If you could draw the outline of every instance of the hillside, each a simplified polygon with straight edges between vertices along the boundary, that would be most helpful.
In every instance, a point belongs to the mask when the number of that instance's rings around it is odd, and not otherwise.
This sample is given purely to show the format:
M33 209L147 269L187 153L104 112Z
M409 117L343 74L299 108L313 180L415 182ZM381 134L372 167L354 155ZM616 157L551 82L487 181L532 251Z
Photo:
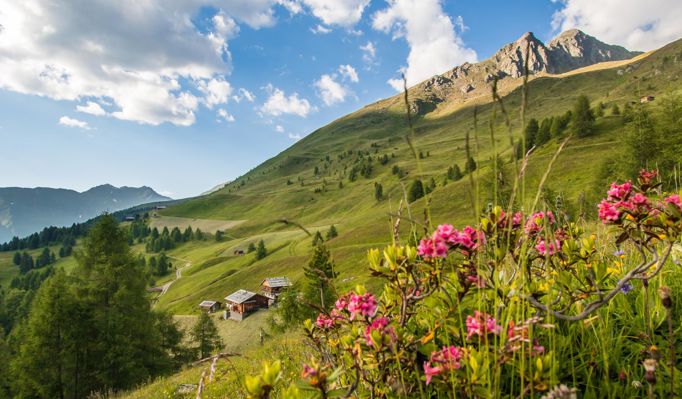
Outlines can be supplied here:
M257 290L260 279L271 274L287 274L294 280L301 276L301 268L310 252L309 240L303 232L280 220L300 222L311 231L324 231L334 223L341 235L329 243L339 270L342 288L368 279L368 272L362 267L365 250L390 241L389 213L396 212L407 187L417 177L428 183L432 177L437 185L431 195L431 215L435 224L445 222L470 223L475 220L468 178L444 183L447 169L456 164L463 170L466 158L466 134L470 135L472 152L480 168L474 174L483 181L489 173L492 154L497 152L506 163L511 155L510 136L498 107L493 132L489 128L493 109L488 92L487 103L464 106L453 112L439 109L414 120L414 144L423 159L415 159L405 139L410 134L404 112L400 107L400 96L367 106L316 131L277 156L267 161L214 193L173 206L161 213L166 216L243 222L228 230L225 242L194 243L176 251L178 257L193 262L192 274L179 280L160 301L158 305L181 313L191 312L200 299L219 299L238 287ZM677 82L682 68L682 44L678 41L632 63L608 69L597 69L562 77L539 75L530 80L526 117L539 119L562 114L571 108L576 97L585 93L595 105L601 101L607 107L638 101L640 94L663 95L679 90ZM592 189L603 160L618 151L623 121L620 117L608 115L597 119L597 134L588 138L574 138L565 146L548 178L548 187L574 206L593 209L595 197ZM526 200L532 200L538 183L560 142L554 139L531 156L526 178ZM518 140L520 123L517 112L521 103L521 90L518 86L503 98L509 114L513 139ZM232 252L262 238L271 250L271 255L259 262L250 257L233 257ZM421 221L425 202L424 198L409 205L415 220ZM352 170L368 163L372 165L368 179L359 173L354 182L349 179ZM479 206L485 206L490 197L483 187L477 194ZM374 198L374 183L382 184L385 199L378 201ZM209 259L218 259L205 268L199 266ZM393 173L394 166L405 172L402 177ZM421 84L411 89L410 94L420 89ZM386 155L386 165L378 161ZM474 130L475 112L478 128Z
M43 188L20 188L14 187L0 188L0 242L7 242L14 236L23 237L49 226L67 226L75 223L84 222L96 216L105 211L114 212L142 204L159 201L166 201L171 199L157 193L149 187L115 187L107 184L95 187L83 192L65 189Z

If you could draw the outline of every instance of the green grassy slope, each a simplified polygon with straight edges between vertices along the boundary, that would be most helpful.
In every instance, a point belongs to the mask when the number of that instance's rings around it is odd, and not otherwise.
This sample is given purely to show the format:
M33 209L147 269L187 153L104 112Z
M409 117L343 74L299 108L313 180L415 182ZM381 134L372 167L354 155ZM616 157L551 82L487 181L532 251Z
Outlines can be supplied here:
M474 130L474 107L466 107L447 115L435 112L415 120L414 145L426 156L420 160L415 159L405 139L409 132L404 114L396 101L384 101L364 108L316 131L277 156L265 162L216 193L188 201L162 211L167 216L207 219L240 220L244 222L227 231L228 242L193 243L171 252L173 256L194 262L187 275L177 282L159 302L159 306L178 312L190 312L200 299L222 298L237 288L257 289L261 279L269 275L285 274L296 280L310 252L310 240L300 230L276 221L282 219L295 220L315 232L336 223L341 235L329 243L341 274L340 284L343 289L369 279L363 261L366 249L390 242L389 212L396 211L405 186L418 177L425 181L434 178L438 185L432 194L431 207L433 222L461 224L474 222L468 178L442 185L448 167L456 163L463 168L466 157L465 138L468 131L479 167L476 176L483 177L489 173L492 155L496 151L506 163L511 155L509 132L498 109L492 139L490 129L492 104L479 105L476 110L478 129ZM679 76L682 69L682 42L676 42L631 65L562 77L542 77L530 81L526 117L540 119L568 111L578 95L587 94L593 104L604 102L607 116L613 103L621 107L645 94L660 96L679 90ZM598 118L594 137L571 139L559 156L546 185L574 203L582 193L588 196L603 159L620 150L622 121L620 117L606 116ZM526 206L534 197L538 184L560 143L556 139L537 150L531 157L526 176ZM353 183L346 178L358 150L368 151L374 160L371 178L359 176ZM515 141L520 134L521 87L504 97ZM264 239L272 254L259 262L251 255L233 258L232 251L260 238ZM412 214L421 221L426 198L410 204ZM373 185L381 182L387 200L375 201ZM391 173L395 164L409 173L401 179ZM223 259L203 269L201 263L219 256ZM384 166L376 160L386 153L390 161ZM484 205L487 196L483 192L479 201ZM339 180L343 181L343 188L338 187ZM316 166L320 175L313 175Z

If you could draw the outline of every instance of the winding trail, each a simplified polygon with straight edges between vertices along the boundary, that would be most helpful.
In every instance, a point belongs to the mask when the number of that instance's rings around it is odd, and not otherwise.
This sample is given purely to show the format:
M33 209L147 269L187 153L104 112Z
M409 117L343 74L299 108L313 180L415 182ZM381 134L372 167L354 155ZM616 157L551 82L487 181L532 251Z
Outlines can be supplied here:
M155 302L154 304L158 303L160 297L164 295L169 289L173 283L182 277L182 270L192 265L192 262L187 260L173 257L169 257L169 258L185 262L185 265L182 267L176 268L176 275L174 279L163 285L155 288L156 289L161 289L160 294L155 298Z

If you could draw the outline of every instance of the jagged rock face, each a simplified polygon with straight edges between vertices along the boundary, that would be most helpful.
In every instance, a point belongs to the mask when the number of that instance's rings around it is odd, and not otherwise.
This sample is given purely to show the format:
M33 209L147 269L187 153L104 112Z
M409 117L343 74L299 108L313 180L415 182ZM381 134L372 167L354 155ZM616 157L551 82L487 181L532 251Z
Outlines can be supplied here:
M546 45L529 31L514 42L507 44L487 60L476 64L464 63L441 75L437 75L415 87L420 94L411 104L414 112L424 114L433 111L439 103L453 99L465 100L476 94L478 89L489 88L494 79L519 78L525 75L526 52L528 52L528 70L530 75L541 73L560 73L602 62L628 59L634 57L639 52L631 52L622 47L606 44L578 30L573 29L562 33Z
M549 72L556 73L560 73L602 62L609 61L623 60L631 58L639 53L635 52L631 52L620 46L606 44L576 29L573 29L562 33L547 44L551 58L550 63L551 67Z

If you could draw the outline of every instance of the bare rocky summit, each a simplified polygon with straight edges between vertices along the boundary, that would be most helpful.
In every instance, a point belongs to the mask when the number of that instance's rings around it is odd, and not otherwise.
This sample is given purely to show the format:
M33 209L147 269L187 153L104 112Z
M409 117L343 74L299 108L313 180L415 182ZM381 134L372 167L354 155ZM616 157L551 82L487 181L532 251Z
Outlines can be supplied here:
M526 54L528 54L528 75L549 74L558 74L599 63L609 61L627 60L639 54L628 50L620 46L606 44L580 30L572 29L562 33L546 44L534 36L532 32L527 32L515 41L504 46L488 59L475 64L467 63L455 67L449 71L431 78L411 88L412 111L422 115L435 110L441 102L464 102L484 94L489 95L492 82L497 79L501 87L516 87L525 73Z

